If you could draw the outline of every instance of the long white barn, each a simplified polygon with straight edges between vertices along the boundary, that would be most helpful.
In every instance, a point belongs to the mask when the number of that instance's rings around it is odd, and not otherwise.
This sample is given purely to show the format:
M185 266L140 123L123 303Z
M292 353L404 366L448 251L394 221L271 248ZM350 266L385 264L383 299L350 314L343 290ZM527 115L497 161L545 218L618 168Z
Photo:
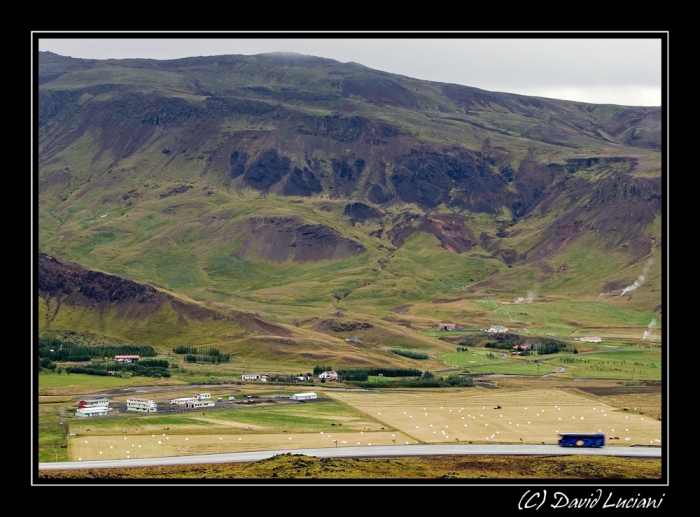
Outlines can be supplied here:
M154 400L138 398L133 398L131 399L127 399L127 411L148 412L157 412L157 405Z

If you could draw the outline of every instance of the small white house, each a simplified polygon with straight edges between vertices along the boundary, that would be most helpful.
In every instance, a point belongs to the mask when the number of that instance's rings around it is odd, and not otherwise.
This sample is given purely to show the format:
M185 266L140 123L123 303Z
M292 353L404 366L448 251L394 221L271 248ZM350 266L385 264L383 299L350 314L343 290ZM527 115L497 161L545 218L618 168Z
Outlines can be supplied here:
M157 412L157 405L154 400L138 398L133 398L131 399L127 399L127 411L148 412Z
M491 325L487 332L496 333L507 332L508 328L504 326L500 325Z
M137 363L140 359L139 355L116 355L114 359L115 363L126 364Z
M209 393L199 393L196 398L199 400L209 399L211 398L211 394Z
M334 371L328 371L324 372L319 375L319 379L325 379L328 381L337 381L338 379L338 374Z
M600 337L596 336L588 336L584 337L576 338L577 340L589 342L600 342L602 339Z
M316 399L318 398L316 393L312 392L307 392L303 393L299 393L291 395L290 398L292 400L311 400Z
M259 380L261 376L258 374L245 374L241 376L241 379L245 381L248 380Z
M172 399L168 402L172 405L185 405L185 404L199 400L197 397L184 397L182 398Z

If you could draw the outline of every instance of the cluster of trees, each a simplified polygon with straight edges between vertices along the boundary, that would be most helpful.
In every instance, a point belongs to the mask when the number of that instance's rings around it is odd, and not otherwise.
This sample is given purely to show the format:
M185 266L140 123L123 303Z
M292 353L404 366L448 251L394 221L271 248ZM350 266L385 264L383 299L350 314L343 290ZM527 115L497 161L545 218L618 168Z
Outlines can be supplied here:
M173 348L173 352L179 354L204 355L213 356L217 356L222 355L219 349L215 348L210 348L206 349L194 347L186 346L177 346Z
M185 357L185 361L189 363L228 363L230 360L230 354L203 355L187 354Z
M337 372L340 380L353 381L367 381L368 377L382 375L386 377L418 377L422 375L421 370L410 368L370 368L368 369L338 370Z
M226 363L230 362L231 354L222 354L218 348L208 348L208 349L186 346L177 346L173 348L173 352L179 354L186 354L184 360L189 363Z
M516 345L511 341L504 341L502 342L487 342L484 346L485 348L508 349L508 350L512 349Z
M47 358L42 358L39 363L39 371L41 371L45 368L51 370L55 370L57 366L54 362Z
M146 367L155 367L168 369L171 365L167 360L163 359L148 359L144 360L140 360L138 365Z
M53 361L88 361L94 357L112 357L116 355L138 355L141 357L154 357L158 355L152 346L130 345L111 346L107 345L89 346L82 345L66 340L55 338L40 338L38 343L39 347L39 358L47 358Z
M464 352L468 351L468 349L465 345L465 347L457 347L456 350L458 352Z
M107 376L109 371L122 372L130 372L133 376L152 377L157 378L164 377L169 378L171 375L167 367L147 366L137 363L132 364L93 364L77 367L70 367L66 368L66 373L81 373L90 375ZM167 361L162 361L167 365Z
M405 349L401 349L395 348L397 349L391 349L391 352L395 354L414 359L421 360L428 359L429 357L427 353L419 352Z
M567 349L567 345L566 344L553 341L546 341L542 342L538 348L539 355L545 355L557 353L563 351Z
M313 374L317 376L326 371L333 371L333 370L332 366L324 366L316 365L313 370Z
M446 377L436 377L431 371L426 371L416 377L403 377L395 380L390 386L395 387L469 387L474 386L474 380L470 377L465 377L458 375L450 375ZM376 384L371 382L356 382L357 385L363 387L376 387Z

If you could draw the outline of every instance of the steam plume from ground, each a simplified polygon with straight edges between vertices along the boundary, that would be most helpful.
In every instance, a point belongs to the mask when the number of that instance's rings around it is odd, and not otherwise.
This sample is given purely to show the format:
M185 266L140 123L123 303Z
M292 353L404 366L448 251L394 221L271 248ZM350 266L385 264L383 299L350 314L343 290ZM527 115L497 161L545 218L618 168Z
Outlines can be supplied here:
M645 265L642 274L631 284L624 288L619 296L622 296L627 293L636 289L642 285L645 280L645 276L647 273L653 261L650 258Z
M651 338L653 331L656 327L656 318L652 319L648 326L648 330L644 331L644 332L642 340L644 341L647 337Z
M522 297L518 297L514 303L518 304L527 301L527 303L532 303L534 299L536 296L535 292L531 291L528 291L527 296L527 298Z

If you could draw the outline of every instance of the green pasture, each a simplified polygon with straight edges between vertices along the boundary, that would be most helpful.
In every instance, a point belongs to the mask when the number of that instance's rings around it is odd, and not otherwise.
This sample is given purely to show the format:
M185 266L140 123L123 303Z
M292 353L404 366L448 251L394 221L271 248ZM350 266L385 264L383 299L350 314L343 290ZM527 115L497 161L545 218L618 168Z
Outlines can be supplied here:
M56 424L40 423L38 431L38 462L70 461L67 448L60 447L66 444L66 435L65 428Z
M471 348L467 351L457 352L452 352L440 355L439 358L453 365L469 367L477 365L486 364L499 360L501 361L510 360L510 350L488 349L481 349ZM508 357L504 358L499 357L504 353L508 353Z
M168 434L178 434L177 426L186 426L189 434L207 434L207 428L221 428L215 424L195 417L202 414L198 412L191 411L178 414L142 414L130 412L111 417L75 418L70 421L70 427L71 433L77 432L83 435L89 427L91 435L105 435L122 434L125 430L127 434L144 434L153 433L157 430L169 427Z
M60 418L60 408L70 404L63 403L63 404L58 403L44 404L40 403L38 406L38 419L39 423L54 423L59 422Z
M362 424L367 422L369 417L337 402L330 401L299 404L259 404L247 406L241 405L231 409L215 409L202 412L192 411L169 415L149 414L124 414L111 418L73 419L70 425L71 432L85 433L88 427L91 435L110 435L123 433L132 434L153 434L167 430L167 434L211 434L225 431L229 433L248 433L255 432L266 433L291 432L350 431L362 429ZM262 426L265 429L249 430L243 426L228 423Z
M53 372L49 373L45 372L41 372L38 377L40 390L43 388L64 388L74 386L88 388L116 388L130 386L134 386L151 385L164 379L159 379L140 377L122 378L111 376L97 376L82 374L60 374Z
M254 406L233 410L216 410L206 414L213 418L224 420L229 420L246 424L262 426L266 428L263 432L279 432L283 430L290 432L324 432L336 430L349 431L362 429L361 422L367 422L368 416L337 402L310 402L312 403L296 404ZM337 425L342 422L342 426Z
M396 377L374 376L368 376L368 377L367 381L376 383L380 384L385 383L392 383L398 379Z
M566 367L566 371L561 375L577 378L590 378L636 380L660 380L662 376L662 358L660 349L647 349L631 346L621 350L605 351L582 354L562 356L555 354L546 358L547 364Z
M537 364L534 360L541 360L541 357L533 356L511 356L510 351L495 349L477 349L461 352L453 352L439 356L449 364L466 367L470 373L493 373L523 375L541 375L558 371L558 367L541 362ZM504 353L508 353L507 357L500 357Z
M505 360L501 363L496 362L479 365L469 368L469 373L488 373L499 374L522 375L531 375L536 376L558 371L558 368L543 362L538 363L530 359L526 360L513 360L511 361Z

